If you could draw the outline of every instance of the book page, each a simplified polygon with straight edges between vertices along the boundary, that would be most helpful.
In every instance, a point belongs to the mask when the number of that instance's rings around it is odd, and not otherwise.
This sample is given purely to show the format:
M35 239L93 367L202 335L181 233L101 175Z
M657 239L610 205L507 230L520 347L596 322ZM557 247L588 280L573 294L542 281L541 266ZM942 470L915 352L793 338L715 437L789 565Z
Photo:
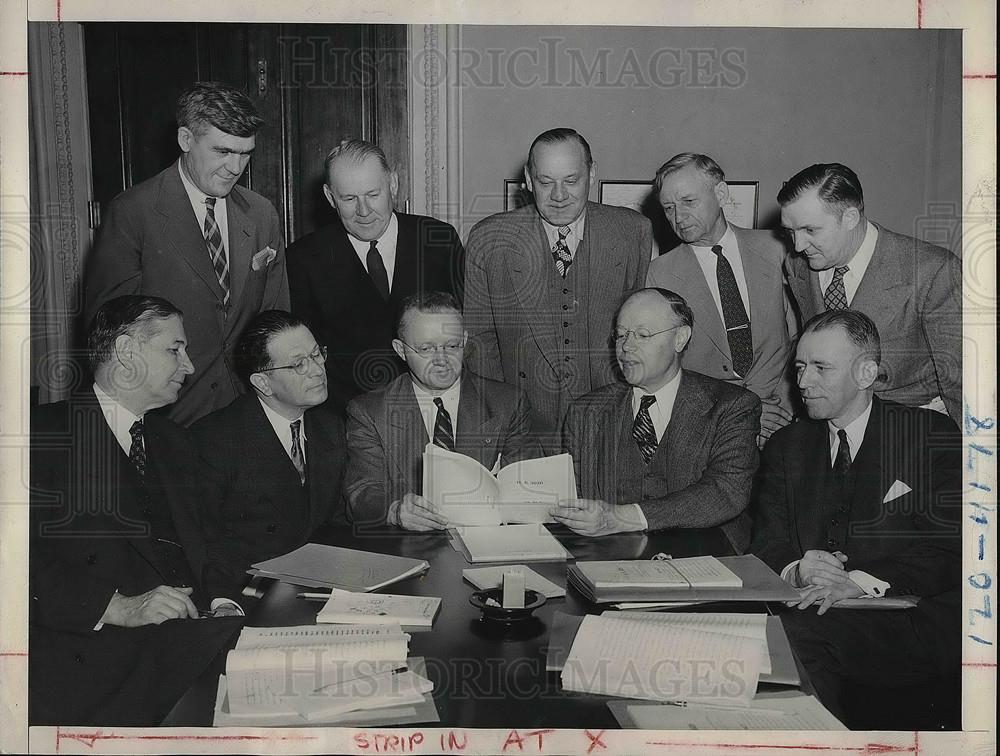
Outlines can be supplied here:
M433 682L411 671L396 672L386 672L325 687L300 698L296 703L296 708L303 717L311 722L353 711L419 703L424 700L424 694L433 690Z
M423 456L423 494L452 525L500 525L501 519L496 504L500 487L492 473L473 459L465 455L448 451L431 443L426 446Z
M636 727L644 729L735 730L791 730L814 731L843 731L848 729L838 720L815 698L796 691L791 694L763 694L754 699L747 709L715 709L693 705L686 707L655 704L628 704L626 709Z
M722 564L717 558L710 556L700 556L670 560L674 567L688 582L691 587L698 588L722 587L731 588L740 588L743 584L742 579Z
M733 706L747 706L756 691L762 651L760 641L743 637L633 620L587 616L581 625L562 671L562 682L565 689L598 694L663 701L694 701Z
M315 625L274 627L244 627L241 631L235 649L240 650L297 646L318 646L341 642L353 642L378 638L384 636L402 634L399 626L387 625L378 626L341 625L333 626L319 626Z
M543 458L518 461L504 467L498 474L500 514L504 523L541 523L554 521L548 512L558 505L559 501L578 498L572 456L565 453Z
M567 558L566 551L544 526L539 524L523 524L491 527L481 527L461 528L456 531L467 551L472 562L554 559L563 560Z
M673 560L622 560L618 561L584 561L575 563L577 570L596 588L619 587L643 587L688 588L688 582L677 571L673 565Z

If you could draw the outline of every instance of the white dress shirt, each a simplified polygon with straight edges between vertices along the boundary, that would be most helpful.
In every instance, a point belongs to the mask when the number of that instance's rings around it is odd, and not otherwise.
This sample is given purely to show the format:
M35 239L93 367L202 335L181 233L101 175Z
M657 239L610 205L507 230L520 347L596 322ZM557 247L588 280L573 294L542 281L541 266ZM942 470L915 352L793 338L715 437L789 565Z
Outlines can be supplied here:
M389 286L391 291L393 281L397 248L398 232L398 222L396 214L393 212L388 225L382 236L377 239L377 249L382 259L386 270ZM364 269L368 272L367 258L370 247L370 241L364 241L356 238L348 232L348 237Z
M102 389L95 382L92 387L105 419L119 445L128 457L130 453L132 441L130 430L135 421L142 421L144 417L136 415L124 407Z
M205 201L208 196L203 192L188 178L183 167L182 161L178 161L178 167L182 183L188 196L197 219L203 237L207 208ZM218 197L215 202L214 211L216 222L219 227L224 246L228 255L229 246L228 223L227 201L225 197ZM208 255L207 246L205 255Z
M866 220L866 233L864 239L852 258L846 263L849 269L843 278L847 301L850 305L872 258L878 236L878 230L871 222ZM834 276L835 268L818 271L818 279L821 291L825 293Z
M727 230L717 244L722 247L723 253L731 266L748 318L752 318L747 284L741 255L736 237L731 226L727 226ZM712 245L706 246L690 244L703 273L723 323L725 321L719 288L717 271L718 257L712 250Z
M586 210L578 218L568 225L570 231L564 240L570 253L571 257L575 258L575 253L584 234ZM559 226L552 225L542 218L542 223L549 245L550 250L554 247L558 240L559 236Z
M292 436L291 425L296 420L302 421L300 425L300 443L303 459L306 455L306 425L304 421L304 411L294 420L288 420L270 407L258 396L258 400L265 414L287 455L291 461Z
M457 438L458 426L458 409L460 398L461 380L460 376L451 387L439 394L432 394L415 382L411 380L415 397L422 416L428 439L432 442L434 428L436 421L438 409L434 401L435 397L440 397L444 406L450 417L454 438Z

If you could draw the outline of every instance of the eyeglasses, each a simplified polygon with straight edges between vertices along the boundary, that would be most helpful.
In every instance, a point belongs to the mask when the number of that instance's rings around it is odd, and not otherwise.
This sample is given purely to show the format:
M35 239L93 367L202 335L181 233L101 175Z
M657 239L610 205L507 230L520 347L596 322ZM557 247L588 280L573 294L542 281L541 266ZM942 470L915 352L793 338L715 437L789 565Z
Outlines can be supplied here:
M626 329L628 330L619 329L613 330L611 336L616 343L621 343L627 340L630 333L634 338L635 342L640 345L645 343L654 336L671 331L675 330L683 324L679 324L670 328L658 331L650 332L644 328L636 330Z
M437 344L425 343L418 346L411 345L404 341L400 340L405 346L422 357L430 357L439 351L443 351L446 354L451 355L459 353L464 349L465 345L464 341L451 341L444 344Z
M328 350L327 346L317 346L311 353L297 360L293 363L286 365L260 369L255 372L267 372L284 369L290 369L299 375L304 375L308 372L310 365L310 361L314 362L319 366L323 366L327 360Z

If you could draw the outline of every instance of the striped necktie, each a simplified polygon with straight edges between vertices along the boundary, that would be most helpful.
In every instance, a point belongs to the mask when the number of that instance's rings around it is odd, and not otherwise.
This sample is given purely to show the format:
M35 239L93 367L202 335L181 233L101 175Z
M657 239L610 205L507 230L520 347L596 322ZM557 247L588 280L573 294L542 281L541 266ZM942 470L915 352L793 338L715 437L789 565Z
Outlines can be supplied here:
M218 198L212 197L206 197L205 201L206 207L206 212L204 228L205 239L212 263L223 294L223 304L228 305L230 296L229 271L229 263L222 237L221 230L216 220L215 213L215 204Z
M574 259L570 251L566 242L566 238L572 230L567 226L563 226L558 229L558 239L552 249L552 253L554 258L557 270L561 277L565 278L567 269L572 264Z
M656 402L656 396L647 395L640 398L640 408L635 417L632 431L633 437L646 464L648 464L657 449L658 444L654 427L649 412L649 407Z
M434 444L450 451L455 451L454 433L451 418L440 397L434 397L433 402L437 408L437 413L435 423L433 430L433 442Z
M824 303L827 310L840 310L848 308L847 296L844 281L844 276L849 270L849 265L835 268L833 277L824 294Z
M305 462L301 444L301 418L290 424L292 438L291 449L291 460L299 475L301 485L305 485L306 475Z

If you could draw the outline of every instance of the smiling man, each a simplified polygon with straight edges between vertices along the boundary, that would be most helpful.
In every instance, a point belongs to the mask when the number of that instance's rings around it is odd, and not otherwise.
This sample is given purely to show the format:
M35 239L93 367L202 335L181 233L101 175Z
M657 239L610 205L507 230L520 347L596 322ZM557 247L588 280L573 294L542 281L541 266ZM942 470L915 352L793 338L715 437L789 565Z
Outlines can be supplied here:
M778 194L782 224L788 231L799 254L786 261L789 284L804 321L824 311L851 307L871 317L882 335L884 357L875 391L879 396L910 406L921 406L945 412L958 423L962 417L962 333L961 262L948 250L891 231L867 219L861 182L855 172L842 164L834 163L809 166L788 180Z
M620 296L643 285L652 249L651 222L636 211L589 202L589 194L596 181L596 168L589 143L574 129L558 128L541 133L532 143L524 171L525 181L535 200L533 205L488 217L476 225L469 235L464 312L474 350L470 349L470 364L478 373L525 389L534 410L533 425L548 453L557 453L561 423L570 401L615 379L606 337Z
M644 288L626 298L616 316L612 333L618 363L627 382L605 385L572 403L563 429L563 449L574 456L580 500L566 502L551 514L579 534L599 536L628 531L720 527L736 551L741 553L749 543L750 523L746 511L758 456L755 440L759 431L760 401L751 391L682 368L682 355L696 326L692 312L682 297L666 289Z
M85 277L85 308L88 320L105 301L117 295L139 293L164 297L186 312L194 374L169 410L169 417L185 425L229 403L243 388L232 368L232 346L251 318L263 309L289 306L283 242L277 215L270 201L236 183L247 167L256 143L255 135L262 122L247 94L223 84L199 81L180 96L177 107L177 140L182 154L175 164L116 197L107 209Z
M393 327L401 301L408 296L421 291L440 290L460 295L464 249L453 226L429 217L397 213L394 209L399 180L382 149L371 143L350 138L333 149L327 157L324 195L337 214L335 222L302 238L289 247L289 280L292 312L306 321L319 340L330 348L327 370L330 381L331 404L340 409L357 394L385 385L401 372L392 350Z
M251 564L291 551L307 542L319 525L346 523L341 488L346 457L344 426L340 417L322 404L327 400L326 346L318 344L310 330L296 316L274 309L255 316L241 336L235 351L236 369L251 391L191 426L205 467L207 493L203 509L207 531L209 571L205 580L220 593L239 592L246 579L245 571Z
M412 295L402 302L393 348L408 370L387 386L356 398L347 406L349 459L345 485L351 518L358 529L387 525L421 531L446 528L447 521L422 494L422 454L429 441L475 459L488 469L537 456L537 446L530 438L529 404L522 390L477 376L463 369L466 337L462 316L455 298L444 291Z

